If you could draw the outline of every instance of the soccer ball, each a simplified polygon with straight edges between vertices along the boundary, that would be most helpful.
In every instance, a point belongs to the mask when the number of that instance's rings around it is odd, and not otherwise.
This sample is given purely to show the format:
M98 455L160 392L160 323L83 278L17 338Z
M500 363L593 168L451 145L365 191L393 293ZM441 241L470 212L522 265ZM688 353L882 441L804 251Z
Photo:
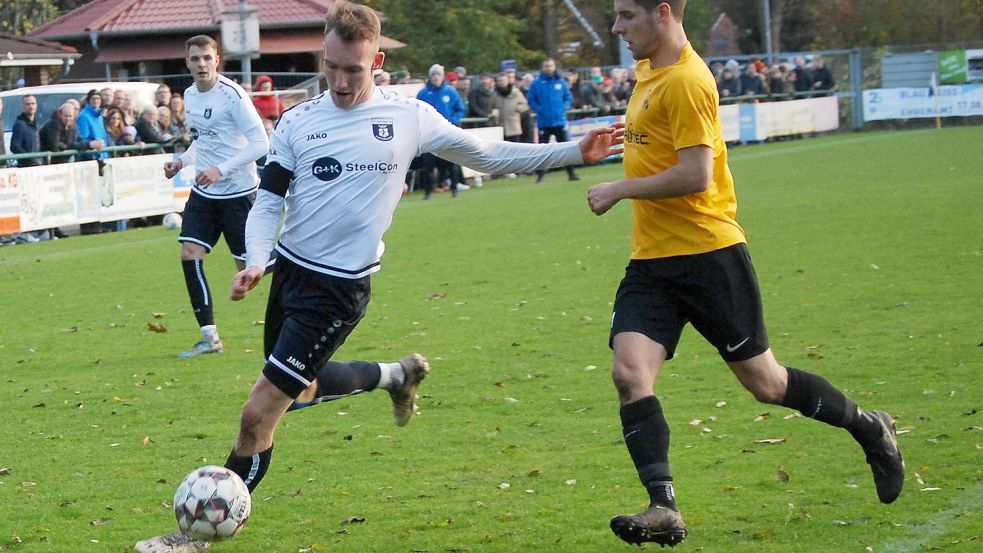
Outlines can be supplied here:
M182 224L182 217L177 213L169 213L163 217L162 224L165 229L169 230L173 230L180 229Z
M247 487L238 475L226 468L211 465L196 469L187 475L178 487L174 501L174 508L179 528L184 533L196 539L214 541L233 537L238 533L250 515L251 507L251 497Z

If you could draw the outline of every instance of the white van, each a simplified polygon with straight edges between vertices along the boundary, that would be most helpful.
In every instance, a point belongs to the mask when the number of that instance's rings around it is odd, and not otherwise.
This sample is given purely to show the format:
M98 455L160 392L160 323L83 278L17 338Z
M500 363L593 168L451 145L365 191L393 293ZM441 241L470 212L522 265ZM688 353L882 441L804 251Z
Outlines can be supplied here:
M4 91L0 91L0 99L3 103L2 121L3 137L6 152L10 153L9 148L13 126L22 109L21 100L24 95L31 94L37 98L38 110L36 117L39 128L48 121L58 108L66 101L72 98L77 99L84 104L84 99L90 90L101 90L105 88L121 89L133 95L135 113L139 114L143 108L155 105L155 94L159 84L148 82L86 82L82 83L74 83L24 87Z

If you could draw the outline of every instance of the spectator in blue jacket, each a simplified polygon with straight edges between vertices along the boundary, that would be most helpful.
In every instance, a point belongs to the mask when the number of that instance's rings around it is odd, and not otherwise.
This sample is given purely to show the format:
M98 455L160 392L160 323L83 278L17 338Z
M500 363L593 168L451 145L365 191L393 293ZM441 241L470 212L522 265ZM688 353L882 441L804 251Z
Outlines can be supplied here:
M88 92L84 105L77 118L76 123L80 140L88 144L95 149L101 149L109 142L102 110L102 98L99 92L94 89ZM107 151L82 155L82 159L106 159L108 155ZM90 144L98 144L93 146Z
M16 119L12 129L10 148L11 154L19 154L41 152L39 129L36 116L38 107L37 98L33 95L29 94L22 97L21 101L22 107L22 112ZM42 158L24 158L17 161L17 167L40 166L43 162Z
M548 143L552 136L557 142L564 142L568 140L566 128L567 123L566 114L573 100L573 96L564 78L557 73L555 60L548 58L542 62L542 70L539 77L535 79L530 87L527 99L531 109L535 112L539 131L539 143ZM567 166L568 177L572 181L579 180L572 166ZM537 184L543 181L546 171L537 171Z
M449 121L456 126L460 126L461 121L465 114L466 110L464 103L457 90L445 81L444 67L438 64L434 64L429 69L427 82L417 95L418 99L432 106ZM452 194L455 198L460 187L461 169L451 162L437 157L432 154L426 153L419 158L422 168L422 184L424 188L424 199L429 199L434 187L433 173L435 168L439 171L439 178L442 183L451 189Z

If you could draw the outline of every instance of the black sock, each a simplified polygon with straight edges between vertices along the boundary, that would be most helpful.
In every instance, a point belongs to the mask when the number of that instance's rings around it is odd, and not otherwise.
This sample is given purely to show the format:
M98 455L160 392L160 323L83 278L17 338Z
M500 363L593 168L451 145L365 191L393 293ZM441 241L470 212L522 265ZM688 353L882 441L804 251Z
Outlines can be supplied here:
M335 361L327 361L324 366L317 371L318 401L329 401L372 390L376 388L380 380L381 370L377 363L358 361L341 362Z
M241 477L251 493L257 487L265 475L270 465L273 448L273 444L269 448L251 456L243 457L236 455L234 447L225 464L225 467L231 470Z
M204 272L202 259L181 260L187 288L196 319L201 327L214 325L214 319L211 294Z
M642 483L649 493L652 503L676 509L672 484L672 479L668 456L670 429L664 417L660 402L655 396L650 396L622 406L620 412L623 428L625 442Z
M786 367L788 374L788 386L781 405L798 410L806 416L830 425L847 429L863 447L881 437L882 431L879 424L842 393L822 377L790 367Z

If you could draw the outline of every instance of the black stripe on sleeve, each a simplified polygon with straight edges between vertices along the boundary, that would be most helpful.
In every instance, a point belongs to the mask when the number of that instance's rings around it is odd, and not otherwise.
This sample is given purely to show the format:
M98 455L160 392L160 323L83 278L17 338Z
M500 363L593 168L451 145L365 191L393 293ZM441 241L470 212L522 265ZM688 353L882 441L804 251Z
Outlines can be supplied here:
M260 189L268 191L281 197L285 197L293 176L293 172L283 168L278 162L273 162L266 165L263 170L263 175L259 187Z
M236 88L228 83L224 82L220 78L218 82L221 84L231 88L238 98L242 99L242 96Z

